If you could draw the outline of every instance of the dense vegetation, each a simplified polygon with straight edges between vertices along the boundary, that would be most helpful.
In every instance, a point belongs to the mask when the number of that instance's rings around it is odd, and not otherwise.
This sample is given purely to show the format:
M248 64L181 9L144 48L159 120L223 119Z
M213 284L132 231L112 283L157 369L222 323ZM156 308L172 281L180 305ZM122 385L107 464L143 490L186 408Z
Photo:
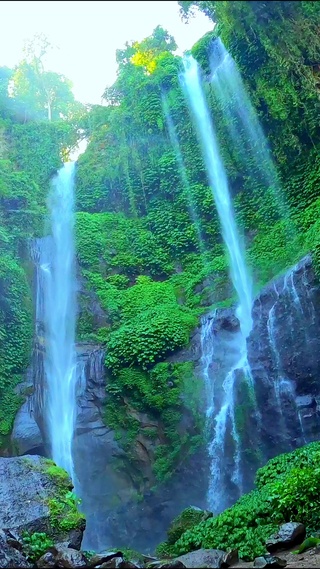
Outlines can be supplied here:
M217 215L196 134L179 79L182 68L181 58L175 54L175 40L159 26L143 42L131 42L117 52L118 78L104 93L105 105L94 105L85 112L73 97L68 80L43 68L43 56L49 46L43 37L26 48L25 59L14 69L0 68L0 278L2 294L0 302L0 438L8 434L20 400L13 391L30 359L32 331L32 268L28 258L28 239L43 233L44 206L50 177L68 155L80 133L88 139L87 151L79 158L77 172L77 254L83 286L77 339L99 341L107 347L106 363L110 376L104 416L134 464L137 459L134 445L141 434L139 418L146 413L156 426L143 434L154 442L153 473L155 482L166 480L180 461L201 443L202 424L199 412L199 394L189 386L195 385L192 361L177 364L169 358L181 348L186 347L200 315L210 307L234 303L234 295ZM235 100L221 101L208 81L204 81L206 95L215 122L240 228L246 244L248 263L254 276L256 289L311 250L320 269L319 105L319 35L320 4L309 0L296 2L254 2L250 1L180 2L181 10L188 15L195 4L217 23L214 30L198 41L191 51L202 68L204 80L209 78L211 43L219 36L236 61L252 104L270 143L274 164L256 159L257 148L249 145L243 123L234 112ZM91 310L85 290L94 293L104 312L104 326ZM189 433L180 429L186 412L193 418ZM231 134L237 132L237 145Z
M270 536L277 531L279 525L288 521L296 520L306 525L308 535L318 531L320 519L319 514L319 505L320 471L319 467L320 451L320 443L314 442L291 453L280 455L272 459L262 468L258 470L256 477L256 489L242 496L235 505L215 517L208 517L199 523L197 519L197 513L185 511L185 515L172 524L172 528L178 528L178 533L168 532L168 541L158 546L158 554L163 555L179 555L202 547L226 550L239 549L239 554L243 559L250 560L266 552L265 543ZM182 526L184 521L184 531L180 531Z
M196 134L179 79L182 68L181 58L175 55L175 40L159 26L151 36L140 42L132 42L117 52L118 76L116 82L104 92L106 106L93 106L82 126L89 142L86 152L79 158L77 176L77 233L78 257L87 286L96 293L106 315L106 326L97 329L92 313L83 302L78 331L80 339L97 339L107 345L106 363L111 373L106 419L119 433L130 432L122 441L134 456L134 442L139 432L139 421L132 422L130 407L151 414L167 433L178 428L182 413L177 411L184 383L174 378L165 358L188 343L190 333L200 314L210 306L231 304L235 298L228 275L228 262L222 243L221 233ZM180 2L182 11L190 12L194 3L219 24L193 47L192 53L201 66L205 77L208 73L212 40L219 36L238 64L247 91L270 143L274 165L267 147L257 161L257 146L249 145L244 125L234 111L235 100L221 101L209 83L205 84L206 95L215 121L235 206L237 220L245 238L248 259L257 289L269 279L295 262L307 251L313 251L316 261L319 256L319 81L318 77L319 47L318 28L320 16L319 4L315 2ZM165 451L167 471L162 469L160 479L165 479L180 456L170 437L154 443ZM235 130L238 136L236 145L231 135ZM174 389L164 389L173 382Z
M32 282L32 268L29 258L29 238L42 235L44 227L45 202L51 175L59 168L68 152L78 139L74 124L71 120L70 113L79 113L80 107L74 102L70 86L64 91L62 107L59 107L59 94L55 98L57 112L53 112L53 92L59 93L60 85L67 86L60 76L48 73L40 68L43 53L38 53L39 44L45 47L44 38L38 37L29 47L26 59L14 69L0 68L0 218L1 222L0 237L0 394L0 445L4 444L6 435L10 432L15 414L22 400L14 391L15 386L22 378L31 356L31 343L33 332L33 311L31 290ZM49 122L47 115L45 94L43 86L50 77L52 116ZM56 117L64 108L65 120Z

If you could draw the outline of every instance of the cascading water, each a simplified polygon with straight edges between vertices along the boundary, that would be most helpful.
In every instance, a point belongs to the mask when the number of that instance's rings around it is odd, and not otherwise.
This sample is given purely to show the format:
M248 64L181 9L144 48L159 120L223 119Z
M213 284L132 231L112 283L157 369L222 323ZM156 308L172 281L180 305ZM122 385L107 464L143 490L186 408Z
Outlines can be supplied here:
M75 163L66 163L53 180L48 201L51 225L50 256L40 267L44 274L42 281L43 293L45 337L45 357L44 364L46 381L43 406L44 420L51 450L51 455L54 461L74 478L74 471L72 455L72 446L76 413L76 385L77 381L75 341L76 307L76 286L74 240L73 230L74 226L74 181Z
M185 56L184 61L184 70L182 81L191 108L193 112L203 154L220 221L224 240L230 259L230 269L232 281L239 299L238 316L244 337L248 336L252 327L251 309L252 305L252 283L246 266L244 253L235 220L225 169L220 155L216 138L210 114L202 87L199 67L193 56Z
M210 55L211 79L211 86L216 97L220 104L225 119L225 125L228 130L233 145L242 159L241 167L244 169L246 177L254 180L255 187L262 187L261 198L257 194L256 198L262 212L266 206L270 214L270 208L272 203L274 216L288 221L288 230L292 235L293 225L289 210L283 198L277 173L267 140L265 136L257 115L248 95L240 73L234 60L223 44L219 37L212 44Z
M220 409L215 418L215 426L213 439L209 446L209 451L212 461L208 498L211 506L217 511L219 507L217 500L219 496L219 486L221 479L221 462L223 458L228 419L231 419L231 432L235 447L234 456L234 469L232 480L241 490L240 455L240 438L236 428L234 397L234 388L237 370L247 367L247 361L246 340L252 328L252 318L251 314L252 300L252 282L245 261L245 257L235 219L225 169L220 155L213 125L202 86L199 67L197 63L192 56L185 56L184 61L184 72L181 78L182 84L194 118L199 140L204 158L210 184L212 190L221 224L224 241L229 255L231 279L239 300L237 311L241 332L238 338L238 359L227 374L223 383L224 396L221 403ZM208 406L212 406L212 401L208 402Z
M204 381L206 393L207 408L206 413L208 427L210 424L215 411L214 400L214 384L211 380L211 377L209 371L214 358L215 347L212 335L212 320L215 318L216 310L212 319L204 318L201 323L201 336L200 340L201 344L201 359L200 364Z

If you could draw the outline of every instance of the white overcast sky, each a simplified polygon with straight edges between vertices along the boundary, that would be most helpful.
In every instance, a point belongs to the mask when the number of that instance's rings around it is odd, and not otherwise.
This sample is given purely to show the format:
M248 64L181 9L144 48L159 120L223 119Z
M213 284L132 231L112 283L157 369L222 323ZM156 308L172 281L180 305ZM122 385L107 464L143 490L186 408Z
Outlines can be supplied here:
M175 39L181 53L192 46L200 37L213 28L213 23L200 12L186 24L181 20L178 3L174 1L62 1L10 1L0 1L0 20L1 24L0 45L0 66L14 67L21 59L24 40L33 38L34 34L42 32L55 47L46 60L47 69L63 74L72 81L74 93L77 99L85 103L100 103L102 94L105 88L113 83L116 77L116 64L115 55L116 49L124 47L126 41L141 40L150 35L157 25L164 27Z

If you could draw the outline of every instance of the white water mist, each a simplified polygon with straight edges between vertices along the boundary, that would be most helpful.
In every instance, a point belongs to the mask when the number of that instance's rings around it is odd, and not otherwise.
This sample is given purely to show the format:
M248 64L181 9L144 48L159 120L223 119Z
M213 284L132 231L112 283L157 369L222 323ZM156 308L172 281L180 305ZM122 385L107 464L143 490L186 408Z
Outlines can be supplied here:
M75 263L74 230L74 183L75 163L66 163L58 173L52 182L48 203L50 213L51 235L50 259L48 265L42 265L41 269L45 271L44 288L45 347L45 373L46 377L45 394L45 416L46 428L50 446L52 459L74 479L74 472L72 454L72 446L76 413L76 380L77 382L75 342L76 308L76 286Z

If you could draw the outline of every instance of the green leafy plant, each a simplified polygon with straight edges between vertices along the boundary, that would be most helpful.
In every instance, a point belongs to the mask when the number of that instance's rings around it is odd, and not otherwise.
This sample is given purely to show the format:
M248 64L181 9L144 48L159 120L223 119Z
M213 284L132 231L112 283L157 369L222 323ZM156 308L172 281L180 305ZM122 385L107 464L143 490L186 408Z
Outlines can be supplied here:
M33 562L37 561L48 549L54 545L53 541L46 533L42 532L35 532L31 534L27 532L22 532L23 549L23 553L26 555L27 559Z

